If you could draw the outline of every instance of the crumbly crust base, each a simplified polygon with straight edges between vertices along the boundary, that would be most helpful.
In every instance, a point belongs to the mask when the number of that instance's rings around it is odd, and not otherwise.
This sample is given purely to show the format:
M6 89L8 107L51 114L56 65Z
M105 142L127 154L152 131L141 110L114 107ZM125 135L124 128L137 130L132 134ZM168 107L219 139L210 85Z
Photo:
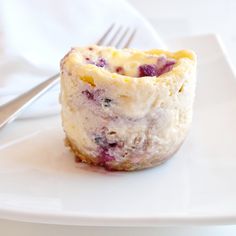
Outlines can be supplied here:
M150 161L143 161L135 164L127 160L122 162L114 162L114 161L107 163L101 163L97 160L99 159L92 158L85 154L80 151L76 146L72 140L67 136L66 135L65 141L65 145L71 150L75 157L75 161L78 162L82 162L91 165L97 166L101 166L110 171L132 171L144 169L157 166L160 165L165 162L169 159L178 151L182 144L182 143L171 153L166 154L168 155L162 156L158 156Z

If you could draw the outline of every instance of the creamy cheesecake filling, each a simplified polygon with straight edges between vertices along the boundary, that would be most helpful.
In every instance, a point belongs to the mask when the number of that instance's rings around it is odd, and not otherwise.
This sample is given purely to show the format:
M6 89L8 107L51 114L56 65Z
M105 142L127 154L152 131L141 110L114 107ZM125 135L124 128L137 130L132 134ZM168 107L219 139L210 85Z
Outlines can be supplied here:
M167 58L166 55L161 55L155 56L151 55L126 53L126 54L122 53L118 50L114 51L110 51L110 49L104 50L100 50L102 49L95 47L91 46L86 48L81 52L83 56L82 57L82 62L86 64L91 64L105 69L112 73L117 73L121 75L132 77L160 76L165 73L170 71L174 66L176 62L174 58Z
M61 85L62 120L66 135L74 150L81 155L80 159L87 162L104 166L109 169L124 170L141 169L162 163L178 149L184 139L192 119L192 106L195 84L195 57L193 53L184 50L173 54L160 51L141 52L133 50L119 50L94 46L82 48L75 48L62 60Z

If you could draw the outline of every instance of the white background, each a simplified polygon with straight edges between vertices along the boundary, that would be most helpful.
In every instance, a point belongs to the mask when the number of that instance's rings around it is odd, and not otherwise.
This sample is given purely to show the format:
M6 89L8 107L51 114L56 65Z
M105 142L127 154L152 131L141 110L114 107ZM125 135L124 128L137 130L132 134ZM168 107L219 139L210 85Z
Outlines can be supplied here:
M146 17L156 29L162 39L166 39L186 36L198 34L202 34L215 33L220 35L226 47L226 49L234 66L236 67L236 1L234 0L169 0L127 0Z

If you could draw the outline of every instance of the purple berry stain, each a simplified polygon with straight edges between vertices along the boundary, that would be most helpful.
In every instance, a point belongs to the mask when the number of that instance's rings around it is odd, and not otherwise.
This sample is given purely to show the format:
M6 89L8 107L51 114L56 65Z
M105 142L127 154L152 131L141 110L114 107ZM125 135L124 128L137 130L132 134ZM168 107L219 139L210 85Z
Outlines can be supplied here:
M100 98L104 92L104 90L100 89L98 89L90 91L87 89L81 92L83 93L81 94L85 95L88 100L94 101L98 104L100 104L100 102L101 98Z
M107 138L105 133L105 129L103 129L101 133L101 134L95 136L94 140L97 145L98 145L99 159L99 164L104 165L106 165L107 162L115 160L115 159L111 154L110 156L109 150L113 150L117 147L119 146L117 141L112 141Z
M101 148L99 154L99 163L103 165L110 161L116 160L115 159L115 158L109 154L109 150L106 148Z
M98 67L105 67L107 64L106 60L103 58L98 58L98 60L96 62L91 59L92 58L86 57L85 58L86 62L89 64L96 65Z
M99 58L96 64L95 65L99 67L105 67L107 64L106 60L103 58Z
M167 61L165 65L157 71L157 76L159 76L172 70L173 66L175 65L175 61Z
M159 76L165 73L170 71L172 69L176 62L173 60L168 60L164 57L160 57L159 59L158 57L156 64L144 64L140 66L139 67L138 69L139 77L150 76Z
M83 94L86 96L88 100L94 100L94 94L91 92L87 90L83 90L85 91L82 91L82 95Z
M139 77L150 76L156 76L157 72L157 68L155 64L146 64L139 66Z

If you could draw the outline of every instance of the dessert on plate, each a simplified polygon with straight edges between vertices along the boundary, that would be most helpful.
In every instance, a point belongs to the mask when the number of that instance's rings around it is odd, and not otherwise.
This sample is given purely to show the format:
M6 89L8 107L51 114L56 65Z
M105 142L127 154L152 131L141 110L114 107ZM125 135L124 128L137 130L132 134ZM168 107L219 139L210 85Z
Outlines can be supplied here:
M158 165L166 161L178 150L185 138L192 120L192 110L195 91L196 57L192 51L183 50L172 53L162 50L139 51L132 49L124 49L120 50L110 47L93 46L72 48L70 52L61 60L61 87L60 100L62 107L62 122L66 137L66 144L71 148L77 159L88 164L104 166L107 170L121 170L128 171L146 168Z

